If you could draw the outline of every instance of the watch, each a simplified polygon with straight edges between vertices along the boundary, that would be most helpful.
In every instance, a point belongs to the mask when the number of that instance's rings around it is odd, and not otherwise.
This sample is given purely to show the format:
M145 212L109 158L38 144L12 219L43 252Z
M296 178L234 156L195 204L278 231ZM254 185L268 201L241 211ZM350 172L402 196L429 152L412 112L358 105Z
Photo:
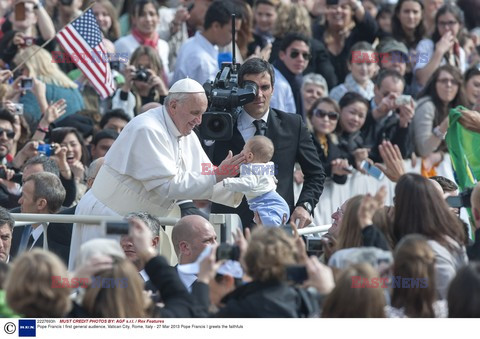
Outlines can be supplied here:
M297 205L298 206L299 206L303 208L310 214L312 214L312 209L313 211L312 205L308 202L304 202Z

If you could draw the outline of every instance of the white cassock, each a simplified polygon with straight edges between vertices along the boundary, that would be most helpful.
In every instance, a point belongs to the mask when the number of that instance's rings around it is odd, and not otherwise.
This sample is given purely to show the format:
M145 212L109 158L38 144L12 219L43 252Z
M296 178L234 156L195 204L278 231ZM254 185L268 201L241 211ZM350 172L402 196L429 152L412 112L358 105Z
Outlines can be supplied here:
M217 184L215 175L202 175L202 164L211 163L194 132L187 136L182 136L163 106L148 111L136 117L127 124L106 155L104 164L101 168L92 187L79 202L75 215L103 215L124 216L131 212L147 212L153 215L163 217L168 216L176 205L176 200L205 199L234 207L241 203L243 195L225 190L221 182ZM75 259L81 244L90 239L103 236L99 227L74 224L69 265L69 269L73 268Z

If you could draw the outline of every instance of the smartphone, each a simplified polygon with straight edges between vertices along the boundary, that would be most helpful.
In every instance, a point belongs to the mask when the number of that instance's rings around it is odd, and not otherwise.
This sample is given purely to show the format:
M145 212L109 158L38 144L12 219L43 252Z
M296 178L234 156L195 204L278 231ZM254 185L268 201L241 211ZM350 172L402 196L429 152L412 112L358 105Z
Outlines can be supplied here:
M286 271L287 281L293 282L297 284L302 284L306 279L307 281L308 277L307 271L305 266L299 265L292 265L286 267Z
M20 86L22 90L31 90L33 87L33 79L31 78L25 78L21 80L21 86Z
M384 178L384 174L383 173L379 168L375 166L370 164L368 161L364 160L361 164L361 168L365 170L369 175L377 179L377 180L381 180Z
M409 95L401 95L396 98L395 103L398 106L407 105L411 103L411 101L412 97Z
M14 8L15 16L15 21L23 21L26 19L25 10L25 4L24 2L20 2L15 5L15 10Z

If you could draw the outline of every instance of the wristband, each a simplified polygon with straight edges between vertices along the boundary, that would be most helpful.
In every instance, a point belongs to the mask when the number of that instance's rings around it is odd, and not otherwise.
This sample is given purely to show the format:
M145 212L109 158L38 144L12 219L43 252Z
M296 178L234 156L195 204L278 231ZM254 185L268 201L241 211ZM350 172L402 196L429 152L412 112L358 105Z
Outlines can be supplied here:
M42 127L38 126L37 129L37 131L42 132L46 134L49 132L49 128L47 127Z

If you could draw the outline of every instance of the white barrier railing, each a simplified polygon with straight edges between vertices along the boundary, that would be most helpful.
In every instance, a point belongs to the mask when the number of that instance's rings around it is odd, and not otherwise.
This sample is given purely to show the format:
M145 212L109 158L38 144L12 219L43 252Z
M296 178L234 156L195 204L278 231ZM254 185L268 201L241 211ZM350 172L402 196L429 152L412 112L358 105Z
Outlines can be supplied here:
M108 222L120 222L125 220L121 217L111 216L104 216L82 215L75 215L53 214L39 214L17 213L12 213L12 216L16 222L15 226L20 226L16 223L26 224L24 223L30 224L36 222L70 223L97 224L97 225L103 221ZM177 218L158 218L162 225L174 225L178 220Z
M323 233L328 231L328 230L331 226L331 224L326 224L328 225L312 226L308 226L304 228L298 230L299 235L305 235L319 233Z

